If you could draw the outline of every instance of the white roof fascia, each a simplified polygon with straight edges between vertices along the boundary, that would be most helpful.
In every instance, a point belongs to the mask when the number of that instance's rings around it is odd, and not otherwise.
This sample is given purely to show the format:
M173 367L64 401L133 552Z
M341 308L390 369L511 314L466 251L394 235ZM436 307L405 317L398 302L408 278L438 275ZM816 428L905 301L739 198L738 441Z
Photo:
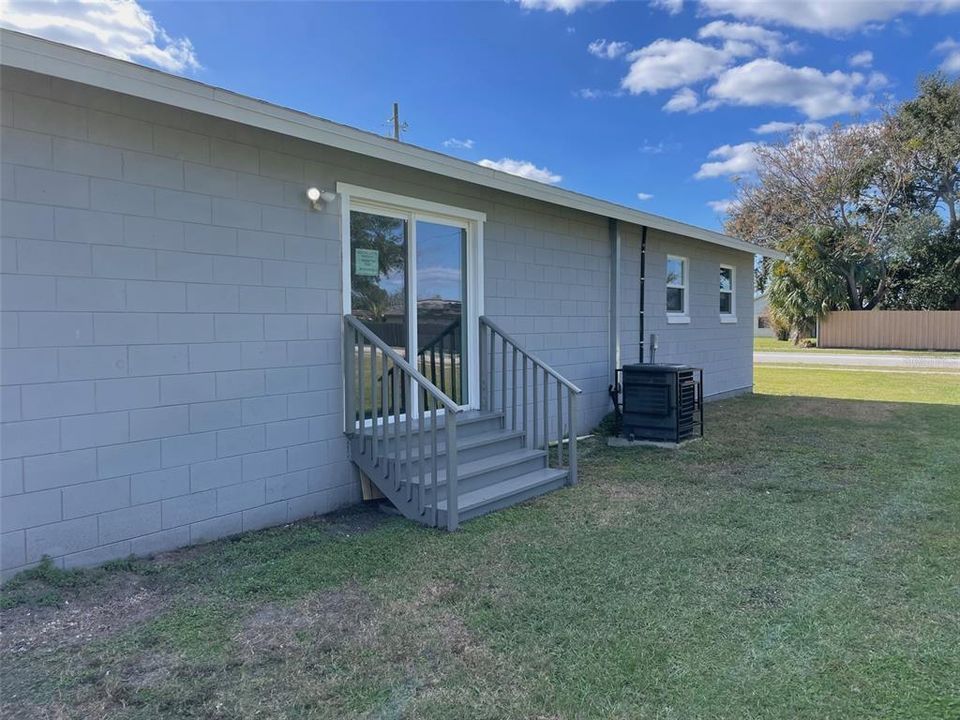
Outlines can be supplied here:
M271 131L525 197L688 237L724 247L780 259L786 255L720 233L491 169L406 143L399 143L391 139L157 70L13 31L0 29L0 64L125 94Z

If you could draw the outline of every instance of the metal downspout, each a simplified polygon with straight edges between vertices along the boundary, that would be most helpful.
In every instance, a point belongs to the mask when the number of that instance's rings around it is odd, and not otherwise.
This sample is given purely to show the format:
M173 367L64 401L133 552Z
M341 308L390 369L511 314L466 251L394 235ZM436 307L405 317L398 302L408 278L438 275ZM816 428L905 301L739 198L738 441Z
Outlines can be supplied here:
M639 290L639 363L645 362L645 343L644 339L645 335L645 275L647 230L647 226L642 226L641 233L640 267Z

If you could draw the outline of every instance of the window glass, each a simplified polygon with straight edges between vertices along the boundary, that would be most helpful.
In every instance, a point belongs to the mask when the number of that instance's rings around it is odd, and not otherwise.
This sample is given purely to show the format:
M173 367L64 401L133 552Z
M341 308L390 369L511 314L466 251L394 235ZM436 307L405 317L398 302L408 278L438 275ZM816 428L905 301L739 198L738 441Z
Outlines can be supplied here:
M407 278L406 265L407 225L406 220L363 212L351 211L351 276L352 314L361 320L377 335L401 355L406 356L407 344Z
M720 288L719 309L721 314L733 314L734 272L732 268L726 267L720 267Z
M686 289L686 260L680 257L668 256L666 269L667 273L666 280L666 304L668 313L685 314L687 309L685 293Z
M720 270L720 285L721 291L733 291L733 272L731 268L722 268Z
M430 381L449 397L459 404L467 403L466 370L462 349L466 343L466 276L467 234L464 228L419 219L416 223L416 273L417 295L416 299L418 347L417 352L417 367Z
M684 310L684 290L681 288L667 288L667 311L673 313L682 313Z
M667 261L667 285L670 286L682 287L684 276L684 263L683 259L670 257Z

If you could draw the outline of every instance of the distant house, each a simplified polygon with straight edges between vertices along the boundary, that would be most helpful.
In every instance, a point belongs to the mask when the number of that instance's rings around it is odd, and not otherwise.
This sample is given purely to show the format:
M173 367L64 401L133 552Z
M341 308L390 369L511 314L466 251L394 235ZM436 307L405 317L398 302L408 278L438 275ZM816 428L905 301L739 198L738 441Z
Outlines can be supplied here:
M752 391L752 336L748 318L755 255L783 255L719 233L498 171L179 77L10 31L0 31L3 95L2 218L3 574L51 557L60 568L165 550L331 511L361 499L361 472L411 520L444 527L576 481L576 435L590 430L612 409L608 390L621 364L651 360L643 339L658 334L657 361L702 367L707 397Z
M770 323L768 294L764 293L754 299L753 325L755 337L774 337L775 333Z

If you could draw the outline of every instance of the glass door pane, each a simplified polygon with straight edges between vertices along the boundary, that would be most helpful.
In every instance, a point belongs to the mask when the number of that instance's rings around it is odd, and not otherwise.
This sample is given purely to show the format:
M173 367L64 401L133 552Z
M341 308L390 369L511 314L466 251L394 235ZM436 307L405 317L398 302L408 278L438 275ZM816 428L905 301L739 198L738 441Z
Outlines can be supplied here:
M350 220L351 313L402 357L407 357L409 327L407 307L408 289L407 257L408 249L408 229L406 220L367 212L351 211ZM391 368L385 377L379 360L376 367L371 367L371 349L368 345L359 367L357 382L362 383L366 391L363 411L369 418L371 407L371 392L380 393L383 381L387 383L391 407L393 403ZM405 412L405 392L401 389L401 412Z
M450 398L460 405L467 404L467 370L463 350L466 346L466 230L460 227L425 221L417 221L416 234L417 365L419 370Z

